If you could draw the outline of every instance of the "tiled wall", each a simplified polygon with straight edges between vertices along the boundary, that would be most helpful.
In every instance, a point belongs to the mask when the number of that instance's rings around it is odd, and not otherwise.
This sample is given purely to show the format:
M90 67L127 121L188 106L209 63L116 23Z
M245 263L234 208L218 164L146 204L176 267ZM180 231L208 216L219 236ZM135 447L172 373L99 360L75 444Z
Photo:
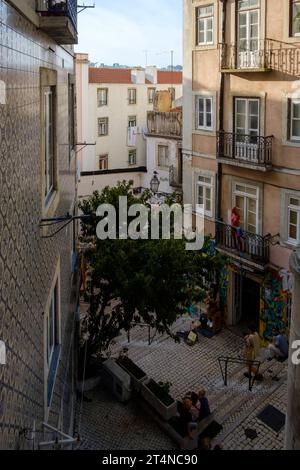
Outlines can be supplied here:
M71 267L71 230L65 231L53 239L45 240L40 237L39 223L42 214L40 180L41 169L40 156L40 67L56 69L58 74L58 153L60 200L56 215L62 215L70 210L75 198L75 158L69 162L68 131L68 74L73 74L73 56L65 49L57 45L22 16L4 0L0 0L0 292L0 337L7 345L7 366L0 366L0 448L25 448L33 444L19 437L19 429L32 427L35 420L37 430L36 441L43 439L41 432L44 416L44 355L43 351L44 325L43 315L58 259L61 263L62 323L62 353L49 420L55 426L59 426L62 392L64 396L64 430L68 431L70 416L70 375L68 371L68 358L73 326L73 313L70 307Z

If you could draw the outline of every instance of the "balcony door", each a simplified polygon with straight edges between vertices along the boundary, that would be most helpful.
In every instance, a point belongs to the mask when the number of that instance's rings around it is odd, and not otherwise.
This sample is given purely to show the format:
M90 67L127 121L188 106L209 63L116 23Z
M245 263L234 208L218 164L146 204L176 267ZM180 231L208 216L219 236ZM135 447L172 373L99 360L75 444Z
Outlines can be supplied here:
M238 211L240 217L239 226L249 234L240 242L243 243L243 250L252 255L258 254L259 246L258 241L256 236L259 232L258 216L259 204L259 191L257 187L241 183L236 183L234 187L234 204Z
M260 57L261 57L259 48L260 40L260 27L259 23L260 19L260 12L259 8L246 10L242 9L249 4L246 2L240 2L240 11L238 11L238 49L237 54L238 64L238 68L259 68L262 66Z
M260 132L260 100L255 98L235 98L235 158L248 161L254 163L258 163L258 139Z

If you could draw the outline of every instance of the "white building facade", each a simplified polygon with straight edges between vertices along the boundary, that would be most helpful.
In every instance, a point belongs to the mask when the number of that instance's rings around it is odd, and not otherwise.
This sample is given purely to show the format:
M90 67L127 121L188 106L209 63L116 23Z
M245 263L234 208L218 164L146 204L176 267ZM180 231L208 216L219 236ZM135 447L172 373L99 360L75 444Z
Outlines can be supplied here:
M82 143L82 149L79 153L79 163L81 176L79 186L79 197L86 197L96 190L100 190L107 186L115 186L118 181L133 180L136 188L144 187L145 172L147 172L146 151L147 112L153 110L156 92L164 90L171 91L174 101L182 96L182 72L159 71L155 66L144 69L89 68L88 57L77 54L77 89L78 97L77 110L77 120ZM83 116L87 116L87 124L80 126Z

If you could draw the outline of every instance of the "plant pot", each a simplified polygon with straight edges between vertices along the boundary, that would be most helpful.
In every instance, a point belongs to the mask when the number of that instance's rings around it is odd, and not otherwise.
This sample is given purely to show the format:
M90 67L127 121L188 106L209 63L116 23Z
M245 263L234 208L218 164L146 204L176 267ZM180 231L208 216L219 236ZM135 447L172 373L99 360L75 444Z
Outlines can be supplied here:
M129 374L131 378L131 381L132 387L135 391L140 392L141 388L141 385L147 380L148 380L147 374L135 364L132 360L127 357L125 357L117 360L117 364Z
M154 380L150 379L150 381L141 385L141 395L156 411L160 415L163 420L167 421L173 417L177 415L177 405L176 401L159 386Z

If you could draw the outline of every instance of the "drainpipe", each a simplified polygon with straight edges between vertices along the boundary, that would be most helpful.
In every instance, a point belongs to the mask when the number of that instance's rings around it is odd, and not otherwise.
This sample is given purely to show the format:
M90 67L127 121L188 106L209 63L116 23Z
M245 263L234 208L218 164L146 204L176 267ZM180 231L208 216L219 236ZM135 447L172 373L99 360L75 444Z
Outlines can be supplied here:
M225 86L225 75L221 70L221 77L219 95L219 124L218 122L219 131L224 131L224 108ZM216 219L221 221L221 204L222 196L221 198L222 190L222 164L218 163L217 172L216 202ZM227 4L227 0L221 0L222 4L222 48L226 41L226 27L227 7L226 9Z

